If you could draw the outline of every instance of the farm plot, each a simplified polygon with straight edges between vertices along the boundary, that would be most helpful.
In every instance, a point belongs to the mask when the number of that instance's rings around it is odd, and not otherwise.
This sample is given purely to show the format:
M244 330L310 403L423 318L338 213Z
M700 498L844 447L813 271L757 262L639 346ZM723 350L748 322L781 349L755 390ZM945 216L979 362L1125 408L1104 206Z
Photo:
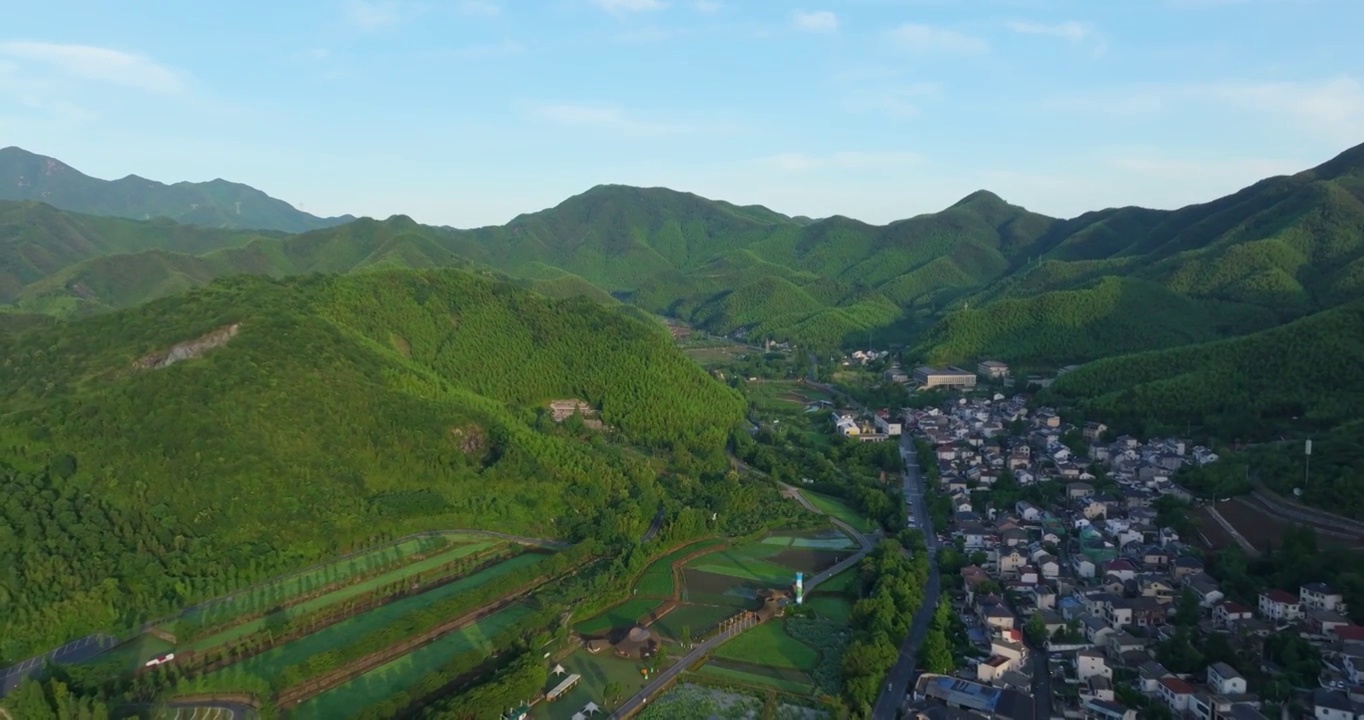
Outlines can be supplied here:
M873 528L867 518L839 500L832 497L808 491L801 492L816 508L827 514L839 519L858 530L862 532L871 532Z
M696 672L701 675L737 682L756 687L769 687L799 695L809 695L817 692L817 688L811 678L805 673L798 670L781 669L730 660L710 660Z
M379 667L297 706L289 715L296 720L343 720L357 714L367 706L400 692L460 653L478 649L488 652L494 650L488 642L500 632L531 614L533 610L526 604L515 604L459 631L451 633L400 658Z
M346 646L355 639L382 628L411 613L419 612L443 600L481 586L518 568L533 564L543 559L543 555L525 553L477 573L432 590L391 603L348 619L235 664L217 672L234 672L238 668L265 678L274 678L287 667L304 661L311 657Z
M774 668L801 670L813 669L819 658L818 651L794 638L787 632L785 620L773 619L743 633L721 645L714 651L713 656L718 659L744 662Z
M613 607L598 615L579 623L574 629L580 634L589 635L605 632L614 628L629 627L660 605L660 601L653 599L631 599Z
M700 639L718 626L720 622L734 615L740 609L733 606L694 604L681 604L651 626L656 633L671 640L679 642L683 639L684 630L689 631L692 640Z
M191 650L202 651L262 630L274 619L281 617L294 617L339 603L378 588L397 583L455 560L498 547L504 543L488 540L461 544L412 564L400 567L355 584L350 585L295 605L283 611L282 615L276 614L255 619L193 642L186 646ZM240 612L258 612L259 608ZM215 610L214 617L221 619Z
M714 539L690 544L655 561L643 572L635 585L637 594L662 598L671 598L676 590L671 567L673 563L689 555L711 548L718 547L724 544L724 540Z
M265 610L296 597L332 584L341 583L390 565L401 570L400 562L411 556L430 553L438 555L461 546L476 542L479 536L457 533L418 538L305 570L269 583L237 592L223 598L209 601L187 610L183 617L201 620L218 621L238 615ZM427 558L417 564L432 567L441 564L429 562L434 558Z
M757 544L743 547L726 549L697 558L687 565L687 569L751 581L770 584L786 584L792 581L792 572L790 568L761 558L760 555L773 554L781 550L772 547Z
M580 649L561 662L567 673L577 673L582 678L578 685L559 699L551 703L540 703L534 708L533 717L550 720L569 720L590 702L608 710L614 709L621 700L632 696L645 686L648 682L640 671L644 666L638 662L620 658L608 652L592 654ZM624 689L619 699L608 701L604 692L606 685L614 680ZM545 689L550 689L564 677L551 675Z

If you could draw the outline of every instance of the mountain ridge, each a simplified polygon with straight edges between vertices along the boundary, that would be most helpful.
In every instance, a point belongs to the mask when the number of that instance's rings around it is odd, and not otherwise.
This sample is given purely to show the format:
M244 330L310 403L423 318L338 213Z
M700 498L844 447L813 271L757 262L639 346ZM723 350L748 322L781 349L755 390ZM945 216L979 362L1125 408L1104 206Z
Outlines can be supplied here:
M67 163L14 146L0 148L0 200L37 200L68 211L136 219L169 218L180 222L214 228L298 232L341 224L356 219L350 215L328 218L314 216L248 185L219 178L204 182L180 181L168 184L133 174L114 180L105 180L87 175Z

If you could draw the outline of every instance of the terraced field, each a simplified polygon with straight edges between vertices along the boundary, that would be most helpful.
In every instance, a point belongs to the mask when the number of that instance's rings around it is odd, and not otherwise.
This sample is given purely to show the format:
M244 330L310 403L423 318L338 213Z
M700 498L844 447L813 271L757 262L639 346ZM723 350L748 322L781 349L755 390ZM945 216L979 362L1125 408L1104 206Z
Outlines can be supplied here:
M458 654L476 649L489 652L493 650L488 641L497 634L533 612L529 605L517 604L502 610L457 632L451 633L398 659L377 668L318 696L296 707L290 714L290 718L296 720L344 720L357 714L368 705L405 689Z
M303 602L284 610L283 617L294 617L337 604L380 587L396 584L457 559L504 545L491 539L459 544L420 561L392 569L374 577ZM187 650L202 651L232 641L263 629L272 621L268 616L249 621L186 645ZM233 605L243 612L256 612L256 606L267 595L260 595L252 600Z
M238 668L265 678L274 678L285 668L304 661L313 656L346 646L356 638L387 626L403 616L423 610L447 598L463 593L492 581L518 568L536 563L545 556L532 553L525 553L497 565L430 591L400 600L364 613L235 664L218 672L230 672Z

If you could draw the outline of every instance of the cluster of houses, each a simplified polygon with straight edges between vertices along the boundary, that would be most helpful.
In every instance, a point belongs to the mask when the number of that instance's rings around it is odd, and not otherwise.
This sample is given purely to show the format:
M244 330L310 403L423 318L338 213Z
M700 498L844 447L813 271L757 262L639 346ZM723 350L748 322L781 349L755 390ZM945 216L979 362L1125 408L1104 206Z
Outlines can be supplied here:
M1200 626L1211 632L1224 632L1249 646L1272 632L1301 632L1340 659L1341 682L1315 690L1315 716L1324 720L1364 720L1364 687L1358 696L1348 689L1364 675L1364 630L1345 619L1342 594L1318 582L1302 586L1297 595L1281 590L1264 591L1253 609L1226 599L1216 580L1204 570L1200 551L1157 523L1154 502L1162 496L1191 497L1171 478L1179 468L1218 461L1215 452L1174 439L1109 438L1104 425L1071 426L1046 407L1030 412L1023 397L994 397L958 400L946 407L907 411L902 431L928 442L934 448L942 491L952 498L951 534L939 537L960 547L973 561L959 571L964 591L954 602L978 651L976 662L946 678L922 680L904 706L907 717L936 717L934 708L947 707L956 717L1031 718L1029 704L1007 700L1036 686L1024 632L1045 631L1051 656L1052 717L1137 720L1141 711L1120 702L1114 677L1132 678L1128 686L1179 718L1255 720L1263 717L1261 699L1243 676L1225 663L1214 663L1193 674L1171 672L1155 660L1154 645L1174 635L1172 620L1182 593L1191 592L1200 604ZM1050 480L1061 482L1065 491L1042 507L1024 500L997 507L986 492L1008 472L1022 485ZM1096 471L1115 482L1097 482Z
M835 432L846 437L856 438L864 442L880 442L892 438L898 438L902 435L903 423L899 416L885 409L880 409L864 417L848 411L833 411L832 416Z

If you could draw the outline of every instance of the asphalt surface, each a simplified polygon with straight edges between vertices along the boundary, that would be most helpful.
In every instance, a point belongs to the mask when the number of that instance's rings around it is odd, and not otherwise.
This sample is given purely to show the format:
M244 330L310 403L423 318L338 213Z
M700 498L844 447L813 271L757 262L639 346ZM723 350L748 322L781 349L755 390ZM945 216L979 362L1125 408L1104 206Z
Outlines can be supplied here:
M659 674L638 693L623 703L609 717L613 720L628 717L646 705L648 700L668 686L675 678L702 657L707 655L717 646L756 624L756 622L731 627L697 645L687 654ZM857 563L870 552L874 545L867 536L838 519L829 516L830 520L858 542L860 551L804 582L804 592L811 592L821 583ZM808 501L798 489L782 483L785 494L795 500L808 510L820 514L824 514Z
M925 638L941 595L941 582L936 561L938 542L924 500L924 489L910 436L904 436L901 443L901 452L906 468L904 476L904 495L914 504L909 514L918 521L917 527L923 532L929 556L929 575L922 604L916 613L909 632L901 648L899 656L887 675L887 683L874 707L872 717L878 720L894 720L916 674L918 650Z
M664 520L664 509L660 507L653 520L651 525L641 539L640 543L646 543L652 540L657 535L661 528Z

